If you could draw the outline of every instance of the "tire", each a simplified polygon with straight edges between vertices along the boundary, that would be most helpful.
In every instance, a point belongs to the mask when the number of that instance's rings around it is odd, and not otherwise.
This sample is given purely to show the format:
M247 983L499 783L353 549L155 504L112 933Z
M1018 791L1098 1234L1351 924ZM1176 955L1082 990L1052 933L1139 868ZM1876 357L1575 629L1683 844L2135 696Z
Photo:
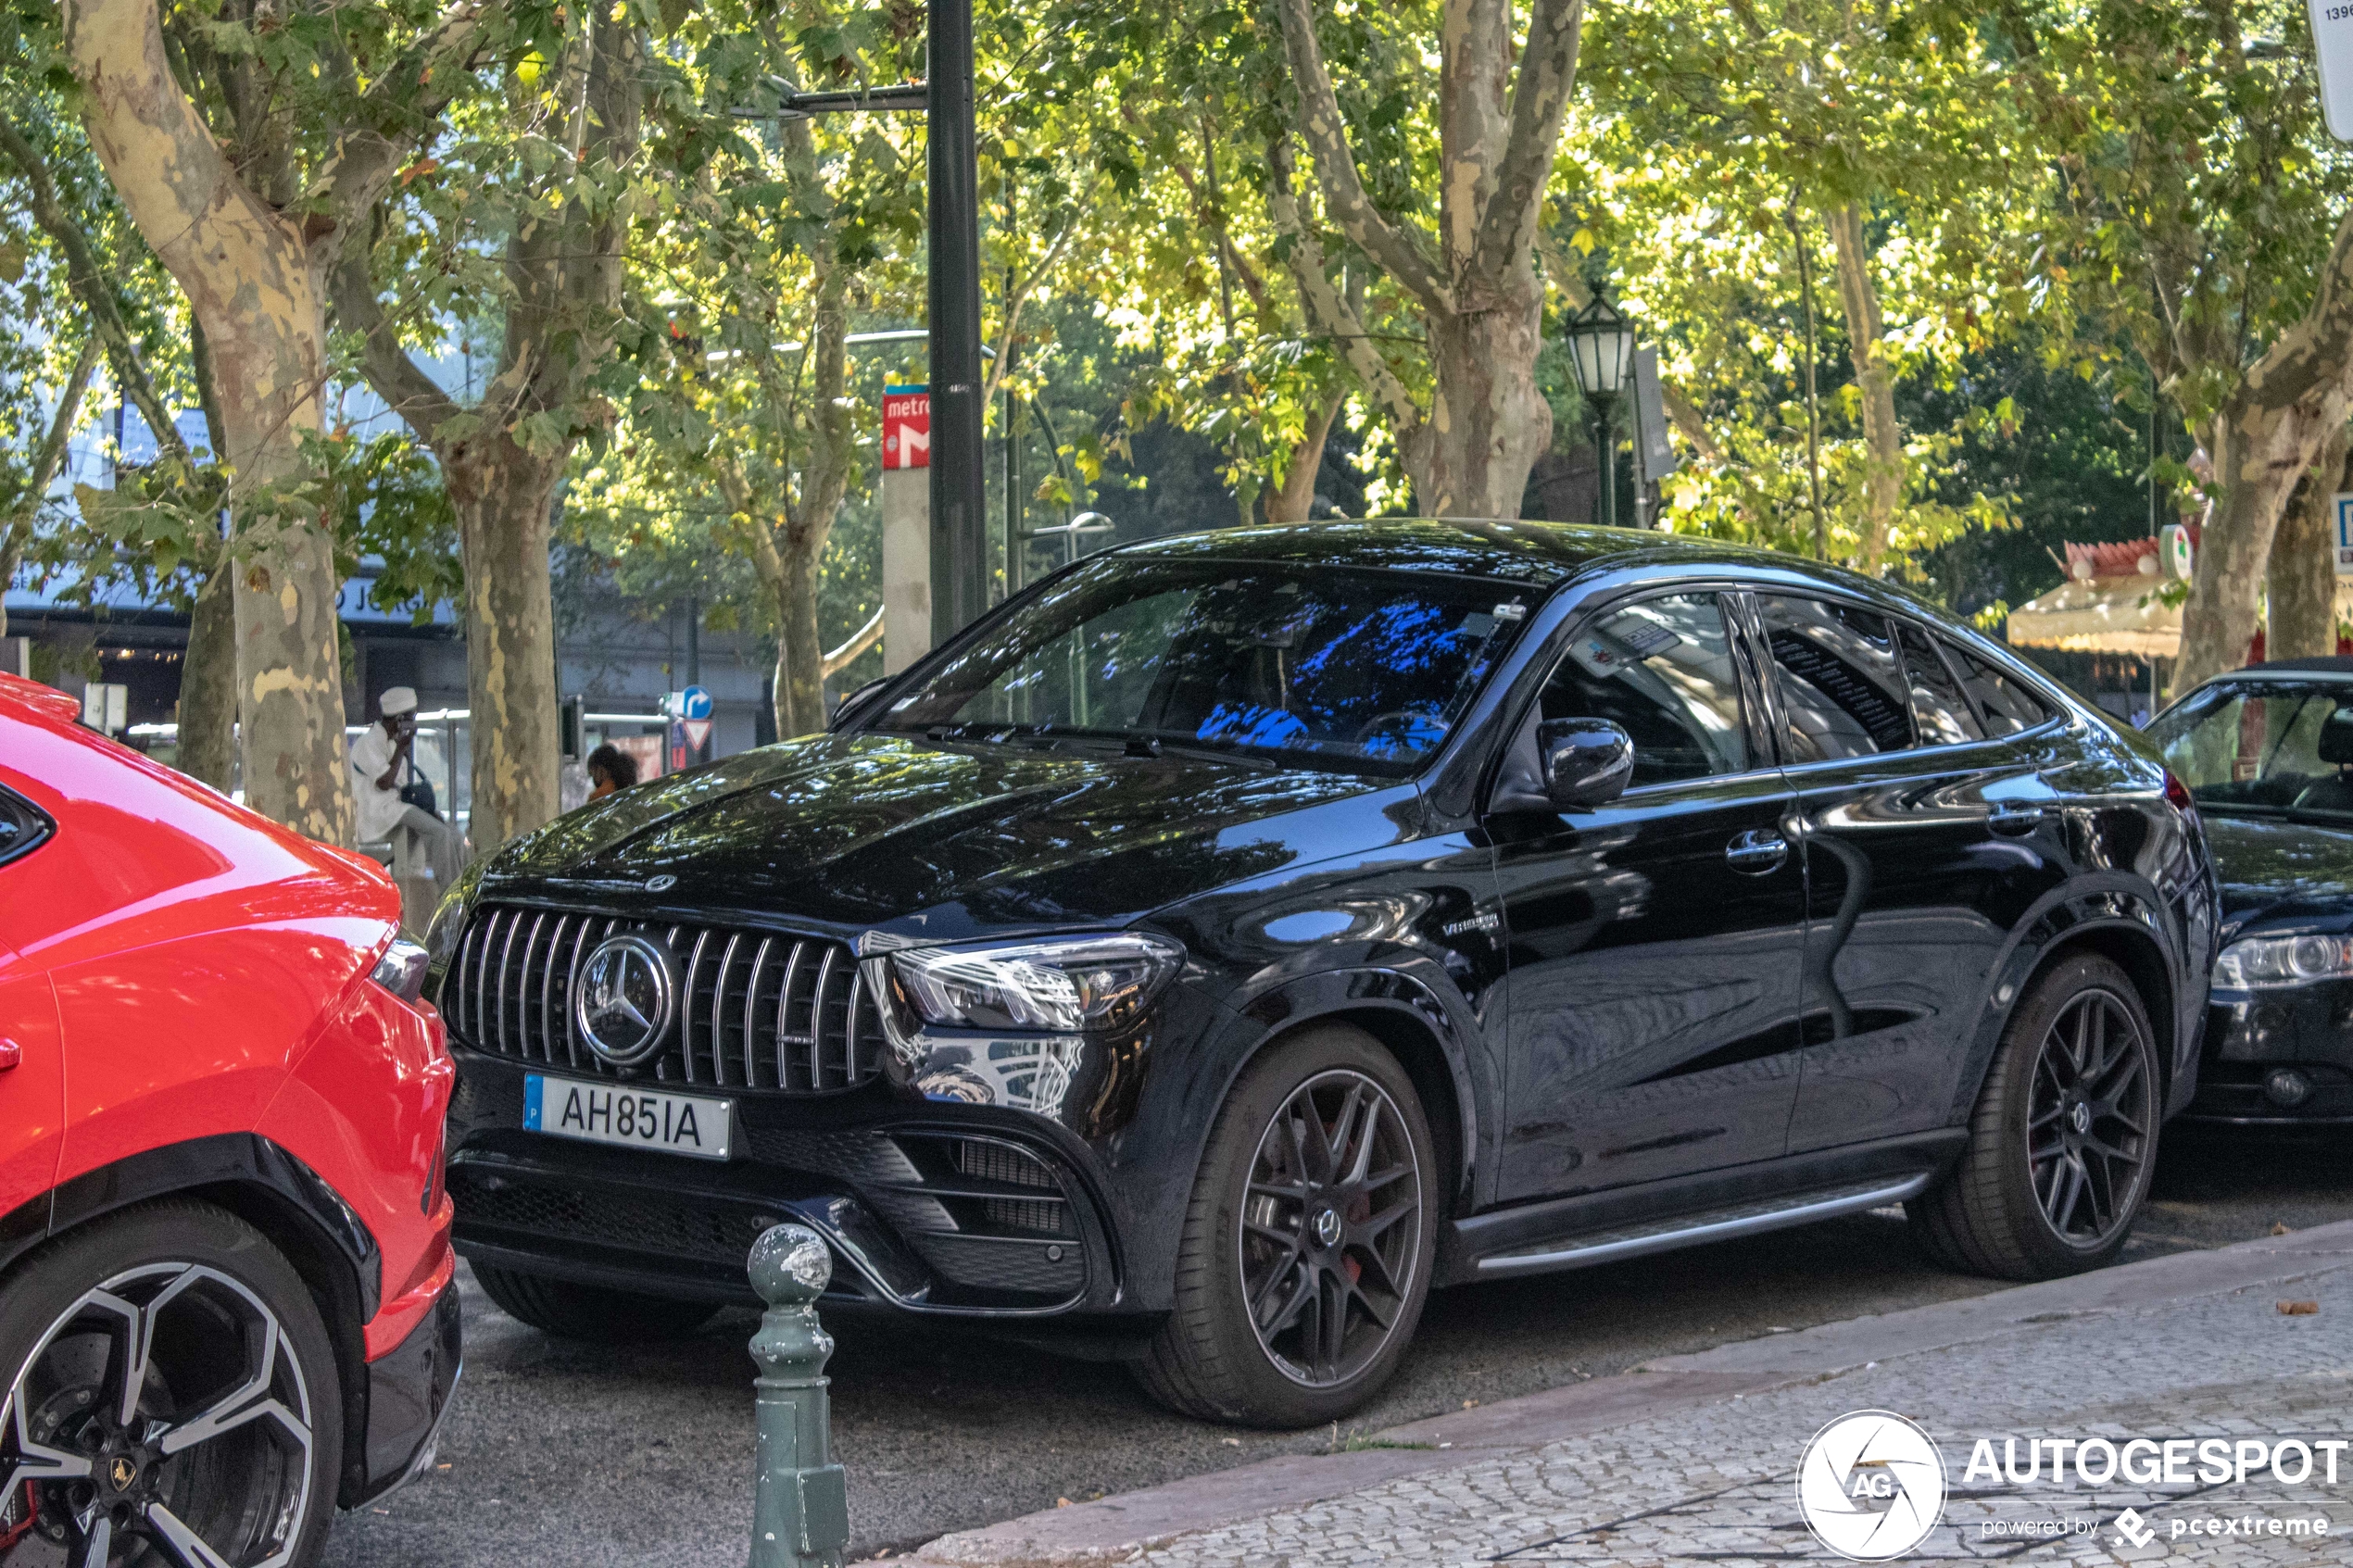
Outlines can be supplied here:
M631 1343L686 1337L703 1326L717 1311L716 1304L672 1298L574 1283L476 1262L472 1272L487 1297L510 1316L556 1336L601 1343Z
M1955 1270L2020 1281L2054 1278L2104 1266L2120 1255L2149 1186L2157 1152L2161 1101L2154 1031L2132 981L2117 964L2095 954L2066 957L2039 979L2012 1016L1996 1050L1969 1125L1969 1140L1957 1165L1938 1185L1906 1205L1914 1234L1931 1259Z
M110 1551L144 1561L198 1562L206 1556L184 1543L192 1536L223 1562L304 1568L317 1560L334 1508L342 1464L343 1396L333 1344L317 1302L283 1253L246 1222L202 1201L172 1198L131 1208L48 1244L0 1283L0 1431L32 1443L6 1499L0 1502L0 1552L13 1564L107 1562ZM152 1348L142 1366L124 1348L142 1342Z
M1148 1392L1182 1414L1257 1426L1294 1429L1336 1421L1361 1408L1391 1376L1416 1330L1428 1288L1436 1245L1438 1171L1424 1110L1403 1066L1373 1038L1349 1026L1311 1026L1249 1066L1233 1087L1211 1132L1179 1238L1172 1313L1134 1369ZM1310 1107L1322 1152L1307 1139ZM1337 1347L1321 1330L1338 1324Z

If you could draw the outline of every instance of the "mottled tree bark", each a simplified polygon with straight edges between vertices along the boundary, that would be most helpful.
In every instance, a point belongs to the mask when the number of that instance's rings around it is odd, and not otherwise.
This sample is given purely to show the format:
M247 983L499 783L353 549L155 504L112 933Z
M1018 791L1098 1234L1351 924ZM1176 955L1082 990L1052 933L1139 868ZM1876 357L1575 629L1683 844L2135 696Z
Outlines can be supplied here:
M2353 214L2341 223L2309 309L2242 377L2210 422L2208 445L2221 493L2204 527L2183 623L2182 652L2174 678L2177 692L2244 663L2258 622L2258 604L2281 510L2326 438L2343 428L2353 407Z
M177 767L227 794L233 784L236 746L236 652L231 551L222 540L193 601L190 637L183 658L177 719ZM225 416L220 406L208 344L200 324L193 324L189 349L211 451L217 460L227 445Z
M2334 495L2353 485L2352 431L2341 426L2328 435L2284 510L2273 538L2267 566L2267 657L2272 659L2325 657L2336 652Z
M170 70L155 0L68 0L63 11L67 55L84 90L82 107L93 145L133 222L183 291L211 350L237 529L233 575L237 699L246 799L256 809L313 837L348 843L352 820L346 769L333 538L319 515L295 493L305 473L301 434L319 428L327 363L323 272L333 250L324 238L372 204L395 171L405 143L371 124L352 129L319 181L325 212L283 208L233 167ZM467 50L479 21L472 0L463 0L418 46L379 74L368 90L383 122L397 120L391 100L415 90L445 55ZM271 168L284 160L261 157L247 167Z
M324 315L300 227L244 186L174 80L166 61L155 0L73 0L65 9L68 47L83 84L90 138L135 224L183 289L214 349L239 497L249 504L300 475L299 432L318 428L326 363ZM259 811L315 837L347 843L352 813L346 780L332 541L316 517L289 507L253 519L234 588L246 800Z
M620 304L628 212L621 204L593 212L575 200L525 225L509 242L504 264L510 290L498 367L476 407L462 409L407 354L377 295L364 234L350 235L333 275L337 324L362 333L364 371L371 384L435 453L459 520L463 550L472 767L469 836L478 856L553 819L559 809L560 731L549 556L555 491L583 423L575 404L596 362L608 348ZM564 100L575 104L565 151L576 166L628 164L637 152L647 77L644 38L623 10L588 12L564 62ZM558 414L569 432L554 444L528 446L516 437L523 420L538 414Z
M1343 396L1334 395L1327 399L1319 409L1312 410L1302 439L1291 453L1281 483L1265 491L1265 505L1268 522L1305 521L1309 520L1317 479L1332 425L1345 402Z
M1851 357L1861 398L1866 456L1860 569L1875 576L1882 570L1904 483L1906 453L1894 403L1895 370L1886 358L1883 327L1862 228L1863 215L1859 207L1851 203L1828 214L1828 225L1837 255L1837 282L1845 317Z
M227 794L234 777L236 703L236 646L232 571L218 569L207 578L195 601L187 647L182 661L177 723L176 766L182 771Z
M1575 76L1583 0L1535 0L1516 71L1511 67L1516 12L1510 0L1445 0L1441 25L1439 220L1436 238L1378 211L1365 193L1316 34L1313 0L1277 0L1291 81L1300 99L1297 124L1270 149L1269 204L1312 324L1341 343L1347 362L1390 423L1423 515L1516 517L1532 464L1552 442L1552 415L1534 381L1543 290L1532 260L1538 216ZM1309 148L1326 219L1415 301L1422 318L1435 384L1427 409L1408 395L1365 332L1360 313L1323 278L1323 257L1299 207L1292 182L1290 145L1293 133Z
M777 734L784 739L822 731L826 721L823 687L826 660L817 617L817 587L823 555L856 462L854 421L847 394L848 349L847 277L828 259L818 263L816 318L812 348L811 450L795 494L760 502L739 465L723 460L722 478L732 509L749 518L754 567L773 600L778 625L778 654L774 684Z
M469 835L478 854L553 819L559 809L560 696L557 692L550 562L552 508L564 458L533 455L502 433L470 441L445 470L463 549L472 792Z

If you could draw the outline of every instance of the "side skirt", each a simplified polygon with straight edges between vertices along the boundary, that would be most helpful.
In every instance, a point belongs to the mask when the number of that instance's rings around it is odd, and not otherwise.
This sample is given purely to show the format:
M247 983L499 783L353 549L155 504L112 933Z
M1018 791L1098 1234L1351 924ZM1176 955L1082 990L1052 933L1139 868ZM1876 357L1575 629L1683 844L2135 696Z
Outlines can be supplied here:
M1801 1224L1902 1201L1923 1192L1966 1147L1966 1129L1943 1130L1701 1173L1629 1189L1611 1189L1491 1211L1453 1222L1442 1237L1437 1282L1449 1285L1588 1266Z

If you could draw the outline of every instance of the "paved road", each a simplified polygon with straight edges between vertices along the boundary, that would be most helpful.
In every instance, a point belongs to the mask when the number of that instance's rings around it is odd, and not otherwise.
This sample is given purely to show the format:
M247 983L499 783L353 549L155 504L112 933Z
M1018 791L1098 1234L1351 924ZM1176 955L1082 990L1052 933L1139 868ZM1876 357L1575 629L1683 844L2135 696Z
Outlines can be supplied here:
M510 1568L519 1563L734 1565L744 1556L749 1509L751 1313L727 1313L692 1342L618 1350L555 1341L499 1315L466 1278L469 1369L435 1473L384 1504L337 1522L325 1559L334 1568ZM930 1329L841 1323L834 1362L837 1450L850 1471L855 1551L905 1548L944 1532L1287 1451L1322 1449L1335 1435L1235 1433L1172 1417L1146 1399L1120 1372ZM1979 1293L1994 1284L1939 1273L1914 1251L1900 1220L1874 1214L1618 1266L1448 1291L1432 1299L1417 1345L1392 1387L1352 1425L1367 1431L1733 1340ZM2353 1135L2193 1135L2175 1129L2162 1160L2156 1194L2127 1259L2141 1259L2353 1217Z

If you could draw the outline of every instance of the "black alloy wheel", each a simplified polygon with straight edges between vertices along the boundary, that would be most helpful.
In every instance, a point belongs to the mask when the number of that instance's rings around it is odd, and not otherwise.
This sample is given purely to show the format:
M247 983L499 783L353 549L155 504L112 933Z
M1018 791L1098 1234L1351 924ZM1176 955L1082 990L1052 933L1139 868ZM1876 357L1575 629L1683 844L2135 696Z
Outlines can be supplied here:
M1169 1406L1192 1416L1277 1428L1316 1426L1353 1413L1388 1381L1409 1346L1429 1288L1442 1200L1433 1139L1411 1075L1380 1042L1347 1024L1315 1024L1267 1047L1237 1077L1208 1138L1178 1243L1171 1314L1134 1369L1148 1390Z
M1346 1384L1384 1348L1416 1279L1424 1203L1419 1173L1399 1109L1379 1084L1361 1072L1341 1068L1321 1073L1298 1087L1265 1128L1252 1166L1248 1198L1239 1213L1239 1264L1253 1332L1267 1359L1284 1374L1311 1388Z
M2142 1031L2122 999L2102 987L2078 993L2046 1032L2030 1091L2028 1160L2038 1204L2053 1232L2070 1246L2098 1249L2132 1215L2155 1122L2151 1078L2145 1067Z
M2153 1177L2162 1097L2155 1031L2132 980L2117 963L2097 954L2077 953L2061 958L2038 977L2012 1010L1983 1081L1960 1159L1936 1185L1907 1204L1916 1237L1935 1260L1957 1270L2016 1280L2052 1278L2104 1265L2121 1253Z
M328 1341L308 1292L283 1257L244 1222L202 1203L172 1202L135 1210L60 1243L31 1262L0 1296L7 1383L0 1394L0 1561L9 1568L296 1568L315 1557L330 1512L341 1447L341 1398Z

